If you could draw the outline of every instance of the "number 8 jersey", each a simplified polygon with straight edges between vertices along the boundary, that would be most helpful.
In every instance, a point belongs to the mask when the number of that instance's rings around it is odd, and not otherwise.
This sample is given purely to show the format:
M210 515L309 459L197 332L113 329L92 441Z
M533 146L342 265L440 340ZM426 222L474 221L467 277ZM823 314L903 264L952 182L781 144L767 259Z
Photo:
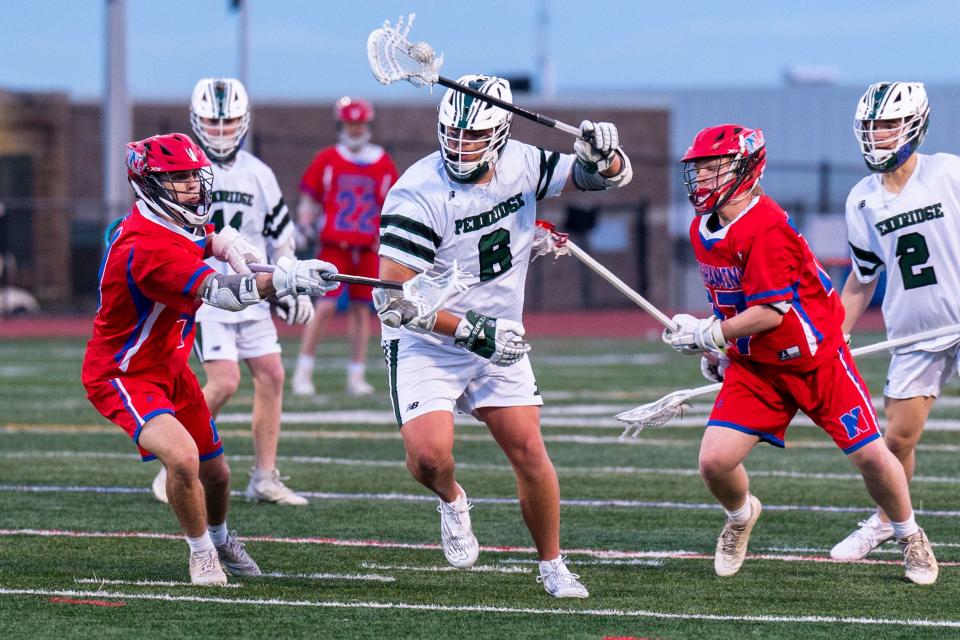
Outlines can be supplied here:
M407 170L388 194L380 221L380 255L420 272L439 273L450 267L455 259L472 277L468 281L469 290L448 303L447 310L462 317L470 309L490 316L518 321L522 320L525 281L532 247L538 199L560 195L574 161L573 155L550 152L511 139L506 144L491 181L485 184L461 184L448 179L439 151L420 160ZM452 343L452 338L414 334L402 328L403 333L433 342ZM383 339L396 337L396 331L383 326Z
M884 189L879 173L864 177L851 191L846 202L846 221L854 275L864 284L875 280L883 268L888 274L882 310L889 338L896 338L960 323L960 261L956 256L960 242L960 157L941 153L933 155L917 154L917 165L900 194L892 194ZM957 336L947 336L896 349L900 353L917 350L936 351L944 349L957 342Z

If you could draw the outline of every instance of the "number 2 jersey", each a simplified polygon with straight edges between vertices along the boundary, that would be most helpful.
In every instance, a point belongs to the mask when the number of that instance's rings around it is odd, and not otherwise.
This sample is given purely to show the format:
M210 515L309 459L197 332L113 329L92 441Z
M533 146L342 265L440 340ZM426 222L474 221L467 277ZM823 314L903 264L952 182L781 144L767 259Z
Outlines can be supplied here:
M790 303L779 327L731 342L727 352L732 359L742 359L756 364L776 366L799 372L813 369L829 358L835 358L843 339L841 327L844 313L839 297L826 273L817 261L806 241L792 224L787 214L768 196L759 196L730 224L718 229L710 227L716 220L716 214L697 216L691 223L690 236L699 270L715 315L722 319L730 318L752 306Z
M452 266L454 259L470 276L466 283L469 290L448 302L444 309L462 317L470 309L493 317L521 321L526 277L534 235L537 200L560 195L574 161L574 156L547 151L510 139L496 164L493 180L485 184L461 184L448 179L439 150L420 160L407 170L388 194L380 224L380 255L420 272L440 273ZM428 336L401 329L402 334L439 344L452 344L453 339L432 334ZM397 330L382 326L384 340L397 337Z
M276 248L293 241L294 228L275 175L266 164L248 152L241 150L236 155L234 162L227 167L213 162L213 183L210 221L218 232L226 226L231 226L269 258L275 256ZM270 308L268 302L263 302L235 312L204 305L197 313L197 322L212 321L222 323L237 323L249 321L270 319ZM211 258L207 263L220 274L231 274L235 273L227 263Z
M846 221L854 275L861 283L869 283L878 277L881 270L887 271L886 288L882 306L888 337L896 338L960 323L960 215L960 157L951 154L940 153L933 155L917 154L917 165L900 194L893 194L884 190L879 173L864 177L851 191L846 202ZM958 341L957 336L947 336L896 349L902 353L916 350L937 351L947 348Z
M93 337L88 343L82 367L83 384L123 376L133 376L153 380L171 380L185 368L194 339L194 314L202 304L196 297L198 288L213 271L203 260L207 240L206 229L201 229L194 233L158 216L139 200L112 233L100 268L99 285L99 303L93 327Z
M301 191L308 194L317 202L321 204L324 215L323 224L319 237L320 243L337 246L373 248L377 242L380 214L388 191L397 179L397 171L391 158L380 146L367 144L357 153L350 152L345 146L339 144L319 151L304 173L300 187Z

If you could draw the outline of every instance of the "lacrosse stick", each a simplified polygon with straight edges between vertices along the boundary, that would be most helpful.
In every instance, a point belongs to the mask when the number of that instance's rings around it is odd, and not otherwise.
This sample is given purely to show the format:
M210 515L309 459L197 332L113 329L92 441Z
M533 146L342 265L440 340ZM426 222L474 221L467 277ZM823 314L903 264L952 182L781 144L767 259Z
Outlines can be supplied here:
M582 139L580 129L541 114L532 112L512 104L487 95L439 75L439 70L443 62L443 54L436 55L431 45L425 42L411 43L407 37L416 14L409 14L405 25L402 15L393 27L387 20L382 27L370 33L367 44L368 60L374 76L381 84L388 85L398 81L405 80L418 87L436 84L458 91L548 127L558 129Z
M417 317L428 316L442 309L449 299L467 290L465 281L470 276L455 260L452 266L442 273L432 276L422 273L402 283L346 274L320 274L323 280L362 285L402 291L404 299L414 305L417 311ZM248 265L253 272L264 273L272 273L275 269L274 265L253 263Z
M569 239L569 234L558 232L554 224L543 220L537 220L533 245L534 258L544 255L552 254L556 257L569 254L575 257L648 313L665 327L672 331L676 331L678 327L670 318L620 279Z
M654 402L643 405L616 415L616 419L627 425L619 439L623 440L629 437L636 437L644 428L661 426L676 417L681 417L690 406L687 401L695 397L719 391L723 383L717 383L695 388L675 391ZM960 333L960 324L957 324L908 336L884 341L851 350L851 355L857 357L874 353L927 340Z

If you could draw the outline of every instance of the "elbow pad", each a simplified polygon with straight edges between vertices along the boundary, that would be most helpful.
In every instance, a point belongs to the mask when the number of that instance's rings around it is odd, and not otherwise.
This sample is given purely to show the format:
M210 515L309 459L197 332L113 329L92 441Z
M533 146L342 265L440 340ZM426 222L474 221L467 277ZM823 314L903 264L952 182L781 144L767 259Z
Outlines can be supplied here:
M207 279L201 290L201 297L204 303L220 309L231 311L239 311L249 306L259 303L262 299L259 292L254 274L240 275L215 274Z
M595 171L591 172L587 166L578 159L574 162L572 175L575 186L582 191L599 191L626 186L631 180L633 175L631 163L626 154L618 147L615 152L621 157L622 163L621 172L611 177L606 177Z

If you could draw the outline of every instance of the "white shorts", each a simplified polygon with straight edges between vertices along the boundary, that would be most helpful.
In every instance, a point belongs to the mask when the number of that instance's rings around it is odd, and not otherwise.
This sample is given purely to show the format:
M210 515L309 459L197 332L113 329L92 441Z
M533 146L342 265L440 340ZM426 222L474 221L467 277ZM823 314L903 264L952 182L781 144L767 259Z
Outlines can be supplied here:
M924 351L915 351L893 355L889 367L884 392L885 396L894 399L906 399L923 396L938 397L944 386L958 369L958 356L960 356L960 343L941 351L932 352Z
M513 365L506 367L497 366L471 352L459 348L430 344L401 334L400 338L382 341L387 366L389 387L398 427L420 415L433 411L459 412L469 414L481 407L538 406L543 404L528 357Z
M197 322L196 337L194 344L194 351L201 363L217 360L227 360L232 361L245 360L281 351L275 326L271 318L256 320L237 323L223 323L212 321Z

